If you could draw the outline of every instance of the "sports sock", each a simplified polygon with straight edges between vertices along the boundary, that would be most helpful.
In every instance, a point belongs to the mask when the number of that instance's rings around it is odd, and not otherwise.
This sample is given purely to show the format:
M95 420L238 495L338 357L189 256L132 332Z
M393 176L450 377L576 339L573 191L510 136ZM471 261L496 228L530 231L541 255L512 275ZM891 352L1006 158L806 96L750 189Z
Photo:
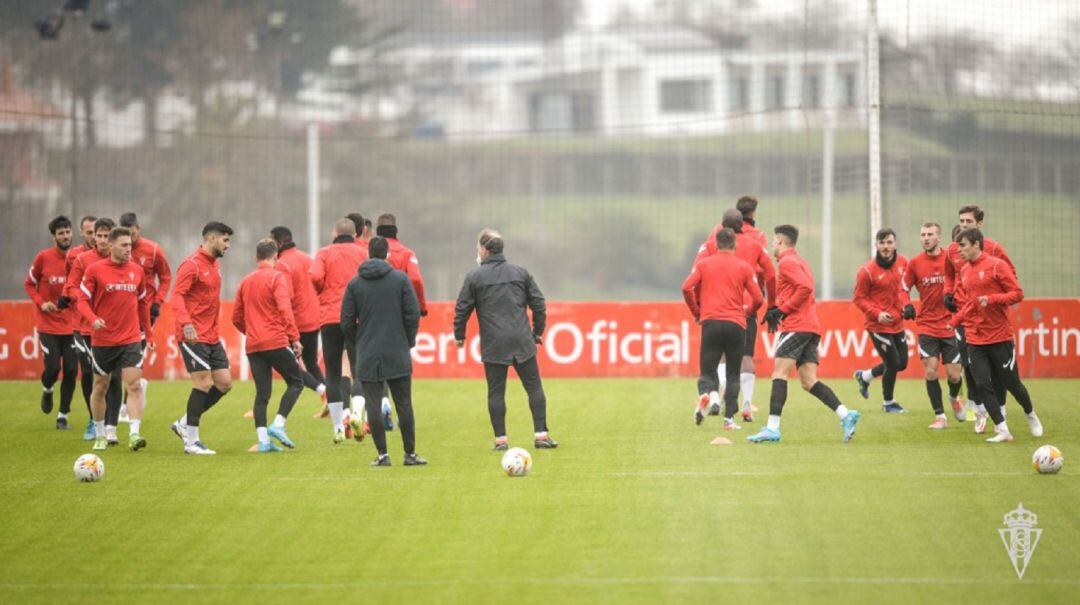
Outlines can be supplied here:
M742 395L742 401L748 406L752 401L756 378L755 374L751 372L742 372L740 375L740 384Z
M194 443L200 440L199 430L199 426L193 426L189 425L187 428L187 439L188 443Z
M95 420L93 422L95 437L105 437L105 428L104 421L99 421Z
M215 405L225 394L225 393L219 390L216 386L212 386L206 395L206 398L203 410L205 412Z
M280 414L277 414L273 421L273 426L280 428L284 428L286 424L286 418Z
M835 411L838 417L842 420L848 416L849 412L845 405L841 404L835 409Z
M68 415L62 412L58 412L57 417L59 419L66 419Z
M822 401L826 406L835 411L842 404L835 394L824 382L817 381L810 390L810 394Z
M778 415L772 415L770 414L767 420L767 427L771 430L779 430L780 426L781 417Z
M720 394L716 391L710 391L708 395L710 405L716 404L720 404Z
M717 371L719 383L719 390L721 391L725 390L726 386L726 362L720 362L717 367Z
M961 390L962 384L960 381L954 382L948 382L949 394L950 399L956 399L959 395Z
M350 407L351 411L354 415L359 413L363 410L365 410L366 399L362 396L352 396L350 400Z
M383 397L381 403L381 409L384 414L391 412L391 406L390 401L388 397Z
M141 426L141 419L131 419L129 423L129 434L139 434Z
M942 391L940 383L938 380L926 380L926 389L929 396L932 408L936 414L942 414L944 410L943 405Z
M1006 422L1002 420L1002 422L997 424L996 426L997 432L1009 432L1009 429Z
M328 403L328 407L333 425L334 425L335 430L344 430L343 419L343 402L333 402Z
M862 370L861 373L862 380L865 382L871 382L875 377L874 372L873 374L873 369L869 369L865 370Z
M319 384L315 389L317 393L321 396L326 393L326 385L324 384Z
M269 443L268 429L265 427L257 427L257 438L260 443Z
M984 404L976 404L976 407L975 405L977 411L983 414L986 414L987 412L986 408Z
M43 387L43 392L47 394L51 394L53 393L53 389L52 387L48 387L48 388Z
M788 384L786 379L773 379L772 384L772 388L770 396L770 416L776 416L778 419L782 413L782 410L786 401Z

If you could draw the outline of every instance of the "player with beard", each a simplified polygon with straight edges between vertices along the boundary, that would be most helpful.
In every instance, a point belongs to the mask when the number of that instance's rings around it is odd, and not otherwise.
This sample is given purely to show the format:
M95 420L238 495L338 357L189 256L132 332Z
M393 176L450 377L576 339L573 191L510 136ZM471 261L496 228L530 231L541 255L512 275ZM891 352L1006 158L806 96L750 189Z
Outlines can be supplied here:
M869 369L855 371L854 378L863 397L868 399L871 380L882 376L883 410L887 413L904 413L908 411L893 399L897 375L906 369L908 364L908 350L902 310L911 303L907 293L901 284L909 262L905 257L897 253L895 232L890 228L883 228L876 233L876 256L861 267L858 273L852 301L865 316L864 325L882 362Z
M176 336L186 368L194 382L186 406L186 414L172 424L172 431L183 441L185 454L204 455L210 450L201 442L200 431L201 417L231 390L230 362L220 337L219 324L222 279L218 260L229 250L233 229L224 223L213 221L206 224L202 230L202 243L198 249L179 264L170 301L177 330Z
M79 367L81 389L87 409L89 414L93 380L93 373L88 353L82 347L82 335L80 331L82 324L82 318L74 309L74 301L68 293L66 277L70 275L73 263L80 254L96 248L94 226L98 217L90 216L84 216L79 223L79 230L83 243L70 247L66 253L65 264L65 282L56 306L61 310L71 309L70 317L71 321L70 329ZM83 440L91 442L94 438L92 415L88 420L83 435Z
M113 375L119 374L127 391L130 413L128 445L134 452L146 447L146 440L141 436L143 340L152 343L149 315L149 298L144 286L145 274L140 266L130 261L132 243L130 230L118 226L109 232L110 255L108 259L93 264L87 268L80 281L80 295L77 305L78 311L90 324L93 331L91 359L95 374L92 401L95 435L94 450L105 450L108 445L105 429L106 393Z
M40 406L43 414L51 414L54 404L54 387L62 371L63 375L60 390L60 403L55 426L62 431L69 428L67 417L69 413L78 375L78 361L71 329L72 321L71 312L58 306L66 279L66 255L72 240L72 225L68 218L61 215L50 221L48 226L54 245L37 253L30 267L24 285L24 290L35 305L36 325L40 348L43 354L44 371L41 376L42 392Z
M766 426L758 433L747 438L752 443L779 442L781 438L780 427L781 414L787 398L787 382L792 370L797 370L802 387L836 413L840 420L844 442L851 441L861 414L844 406L832 390L816 377L819 361L817 348L821 330L814 297L814 276L808 264L798 253L795 247L798 237L798 229L791 225L779 225L774 230L774 255L777 259L777 294L776 305L767 311L764 318L770 333L781 332L777 338L770 401L770 413Z
M952 316L944 306L945 254L940 245L941 227L938 223L928 222L921 227L920 234L923 252L909 260L908 268L903 277L903 287L909 294L913 287L919 291L920 308L917 314L913 305L909 303L903 308L903 318L916 321L917 331L917 349L923 366L927 392L936 418L928 428L937 430L946 428L948 422L945 414L941 386L939 382L940 366L944 364L949 388L949 395L955 418L961 422L966 421L966 413L960 396L962 369L959 347L951 322Z

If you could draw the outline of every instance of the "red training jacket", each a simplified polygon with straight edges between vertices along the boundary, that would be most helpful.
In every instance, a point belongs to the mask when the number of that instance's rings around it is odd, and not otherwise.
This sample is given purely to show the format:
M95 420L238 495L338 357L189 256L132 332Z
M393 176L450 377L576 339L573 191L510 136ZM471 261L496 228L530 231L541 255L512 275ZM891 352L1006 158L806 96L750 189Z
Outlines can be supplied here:
M232 322L240 332L246 335L245 348L248 353L287 348L291 342L300 340L292 309L292 296L289 273L274 269L274 265L265 261L259 263L258 268L246 276L240 283L234 303Z
M83 277L87 269L92 265L110 258L110 254L102 254L95 248L81 253L73 260L64 285L64 293L74 305L80 297L80 288ZM91 335L93 331L92 327L82 314L77 312L74 322L74 331L84 335Z
M340 236L335 242L318 250L310 269L310 278L318 295L319 307L319 325L341 324L341 305L345 289L351 279L356 276L360 265L368 258L367 250L356 245L350 236Z
M745 329L747 317L756 313L762 302L762 294L751 266L733 253L718 252L696 264L684 282L682 289L685 301L693 316L700 321L717 320L733 322ZM744 301L748 296L751 302L749 308Z
M131 252L131 261L143 267L146 277L146 290L151 303L161 304L165 302L172 278L171 270L164 253L159 244L147 238L141 236L133 244Z
M897 253L895 263L888 269L883 268L872 258L859 269L853 294L853 302L865 315L864 328L870 332L891 334L904 332L904 321L902 317L902 308L911 302L907 291L903 286L903 278L907 268L908 262L904 256ZM880 323L877 316L882 312L888 312L894 319L892 323Z
M406 273L409 278L417 297L421 314L426 316L427 312L426 299L424 291L424 283L420 271L418 259L413 251L404 245L397 238L388 238L389 250L386 261L395 269Z
M944 306L944 296L946 253L942 248L937 255L929 255L925 251L909 260L907 269L903 276L903 287L910 299L910 292L913 287L918 290L920 303L915 321L919 334L939 338L950 338L955 336L951 314Z
M320 326L320 308L318 296L310 276L310 269L313 262L313 258L293 245L289 247L279 253L278 260L275 268L289 277L292 298L291 303L297 328L301 334L318 330Z
M736 233L736 242L735 255L749 264L754 269L759 286L764 288L767 293L767 301L775 301L776 295L775 272L767 248L764 244L764 233L745 223L742 231ZM719 223L712 231L709 237L700 247L694 262L695 266L699 262L717 253L716 233L724 227ZM750 301L748 297L745 302L749 308Z
M100 329L91 331L91 339L94 347L127 345L141 342L144 336L151 339L149 308L149 299L145 287L145 273L140 266L130 261L117 264L110 260L95 263L86 270L81 282L77 308L91 327L98 318L105 320L105 326Z
M806 332L820 335L820 326L816 311L816 305L814 293L814 276L807 262L793 248L780 253L777 268L777 296L776 305L786 316L780 323L780 332Z
M965 338L969 344L980 345L1011 341L1013 337L1013 328L1008 316L1008 307L1023 301L1024 294L1017 280L1012 267L1005 260L982 253L973 263L969 263L962 269L959 284L968 299L955 316L965 327ZM989 304L984 308L977 299L982 296L987 296Z
M222 281L218 260L200 247L180 263L178 267L172 294L169 301L174 313L175 326L178 342L184 342L183 333L183 326L192 324L197 332L197 343L214 344L220 341L219 323L220 305L220 296Z
M27 277L24 281L24 290L35 305L36 322L38 333L57 335L67 335L72 333L72 318L71 308L52 312L43 312L40 306L47 302L57 303L59 297L63 294L67 273L66 253L53 246L38 253L30 266Z
M947 250L945 273L945 294L953 294L958 308L963 305L963 293L957 291L956 284L962 269L967 263L960 251L958 242L951 242ZM984 237L983 252L988 255L1004 260L1012 270L1016 273L1015 267L1002 245L989 238Z

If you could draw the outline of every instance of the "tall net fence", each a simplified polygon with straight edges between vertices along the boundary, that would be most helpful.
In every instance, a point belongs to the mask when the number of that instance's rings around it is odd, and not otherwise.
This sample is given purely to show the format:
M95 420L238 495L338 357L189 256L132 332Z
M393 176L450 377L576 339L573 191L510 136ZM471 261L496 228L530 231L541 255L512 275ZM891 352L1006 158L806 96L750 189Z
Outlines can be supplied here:
M758 227L792 223L801 228L800 248L818 275L819 296L849 297L857 269L871 255L874 200L880 200L880 222L897 230L902 254L919 253L918 226L932 220L950 231L961 205L976 203L987 209L986 233L1007 246L1028 296L1080 296L1080 5L1070 0L887 0L783 1L723 0L631 2L592 0L258 0L25 2L0 4L0 251L0 298L19 298L25 270L36 251L51 244L45 224L56 214L110 216L136 211L145 236L161 243L174 266L197 247L202 224L221 219L237 231L222 269L228 294L253 264L254 244L276 225L288 225L305 250L328 244L333 221L349 212L397 215L400 238L417 252L431 299L452 299L474 260L476 232L487 226L503 231L509 259L529 267L549 298L569 300L674 300L699 246L725 210L746 194L759 198Z

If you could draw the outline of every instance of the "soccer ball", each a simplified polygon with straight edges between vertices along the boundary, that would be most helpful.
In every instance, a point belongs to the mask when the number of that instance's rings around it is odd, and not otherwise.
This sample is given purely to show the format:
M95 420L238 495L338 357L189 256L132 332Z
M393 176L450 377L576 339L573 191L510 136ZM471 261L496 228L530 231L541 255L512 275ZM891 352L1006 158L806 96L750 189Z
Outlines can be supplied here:
M73 470L77 479L82 482L96 482L102 477L105 471L105 467L104 463L97 455L91 454L83 454L75 462Z
M1060 471L1063 465L1064 458L1060 450L1054 446L1050 445L1043 445L1034 452L1032 459L1033 468L1038 472L1042 474L1055 474Z
M503 456L501 463L504 470L508 476L525 476L531 468L532 462L532 458L530 453L523 448L514 447L506 451Z

